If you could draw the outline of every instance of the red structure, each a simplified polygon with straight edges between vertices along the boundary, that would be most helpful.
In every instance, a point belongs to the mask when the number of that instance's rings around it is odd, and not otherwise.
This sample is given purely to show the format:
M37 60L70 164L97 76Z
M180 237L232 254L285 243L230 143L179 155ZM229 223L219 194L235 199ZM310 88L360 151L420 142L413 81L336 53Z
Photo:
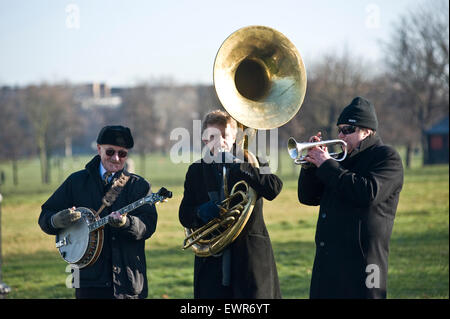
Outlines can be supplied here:
M425 164L432 164L449 163L449 117L447 116L435 124L430 129L426 131L428 146L428 151L425 157Z

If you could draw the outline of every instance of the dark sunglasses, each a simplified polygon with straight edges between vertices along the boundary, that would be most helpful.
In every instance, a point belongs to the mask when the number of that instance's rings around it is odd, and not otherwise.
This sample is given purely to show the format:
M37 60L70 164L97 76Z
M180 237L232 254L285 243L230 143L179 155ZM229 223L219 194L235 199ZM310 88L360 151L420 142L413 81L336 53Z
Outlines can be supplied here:
M105 152L107 156L111 157L112 155L113 157L116 152L117 152L119 158L123 158L127 157L128 153L128 152L121 150L117 151L113 149L107 149Z
M347 135L351 134L355 132L357 127L355 126L346 126L342 127L338 127L338 134L341 133L345 135Z

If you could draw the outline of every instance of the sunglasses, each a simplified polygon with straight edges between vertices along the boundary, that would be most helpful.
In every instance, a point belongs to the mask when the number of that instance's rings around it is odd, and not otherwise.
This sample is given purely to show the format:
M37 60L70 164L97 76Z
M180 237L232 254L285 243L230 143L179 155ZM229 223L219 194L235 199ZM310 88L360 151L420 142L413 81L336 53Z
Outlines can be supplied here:
M347 135L351 134L355 132L357 127L355 126L345 126L343 127L339 127L338 130L338 134L341 133L345 135Z
M127 157L128 153L128 152L121 150L117 151L113 149L107 149L105 152L107 156L111 157L115 155L116 151L117 153L119 158L123 158Z

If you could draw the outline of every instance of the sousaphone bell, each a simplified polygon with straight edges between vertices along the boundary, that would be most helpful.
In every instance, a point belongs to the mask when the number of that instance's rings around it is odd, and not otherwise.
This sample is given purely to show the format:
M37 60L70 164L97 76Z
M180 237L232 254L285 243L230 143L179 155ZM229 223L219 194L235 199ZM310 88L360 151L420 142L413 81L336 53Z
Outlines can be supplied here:
M271 28L263 26L249 26L238 30L229 36L223 43L216 55L213 74L215 90L220 101L229 114L237 121L248 127L256 129L272 129L283 125L293 118L302 105L306 91L306 71L301 57L295 46L281 33Z

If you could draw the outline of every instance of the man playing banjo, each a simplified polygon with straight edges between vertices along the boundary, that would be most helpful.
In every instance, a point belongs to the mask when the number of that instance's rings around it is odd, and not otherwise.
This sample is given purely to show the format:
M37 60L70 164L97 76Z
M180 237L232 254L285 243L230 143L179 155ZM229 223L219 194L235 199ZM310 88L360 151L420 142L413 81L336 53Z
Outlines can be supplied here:
M42 209L39 219L39 225L46 234L56 235L62 230L76 223L83 216L75 207L86 207L100 212L100 217L109 216L109 223L104 227L103 246L95 262L79 270L79 281L75 287L75 295L77 299L90 298L146 298L148 293L146 272L145 247L145 241L155 232L157 221L157 213L154 205L143 205L127 215L121 215L115 211L147 195L150 191L150 185L145 179L137 175L127 172L124 168L129 149L133 148L134 142L129 128L121 126L106 126L100 132L97 139L97 148L98 154L81 170L70 175L48 200L42 205ZM105 196L118 179L123 179L127 181L110 201L109 206L102 205L105 201Z

